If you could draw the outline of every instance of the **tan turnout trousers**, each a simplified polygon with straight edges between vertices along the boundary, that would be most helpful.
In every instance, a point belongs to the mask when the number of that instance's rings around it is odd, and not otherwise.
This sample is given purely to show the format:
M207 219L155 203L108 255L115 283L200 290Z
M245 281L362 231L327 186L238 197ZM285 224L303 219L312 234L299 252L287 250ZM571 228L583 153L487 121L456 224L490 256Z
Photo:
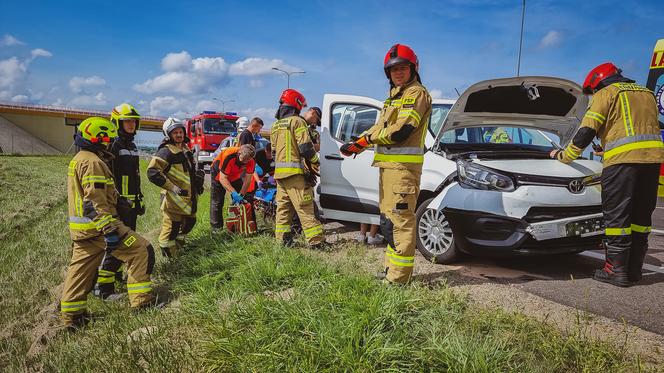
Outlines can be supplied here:
M421 174L421 170L392 169L380 168L380 175L379 205L381 213L388 219L381 219L381 224L392 226L381 227L383 232L391 232L394 237L386 237L388 242L385 261L388 282L405 283L412 277L416 244L416 225L415 212L419 189ZM389 243L394 242L394 247Z
M71 261L66 275L61 303L61 312L63 323L67 325L72 325L76 316L85 313L87 309L87 295L93 289L97 275L97 270L104 256L106 244L103 236L98 236L89 239L73 241L73 252ZM154 263L154 250L148 241L125 226L121 226L118 230L120 237L120 246L112 252L113 256L125 263L126 269L128 274L127 285L129 300L131 307L138 307L150 303L154 298L151 292L151 282L150 278Z
M301 222L304 236L309 244L315 244L324 241L323 225L316 219L314 211L313 191L312 187L307 184L303 175L294 175L285 178L276 180L277 185L276 202L277 206L275 222L275 235L278 240L283 240L285 235L291 232L292 219L295 212L298 214Z

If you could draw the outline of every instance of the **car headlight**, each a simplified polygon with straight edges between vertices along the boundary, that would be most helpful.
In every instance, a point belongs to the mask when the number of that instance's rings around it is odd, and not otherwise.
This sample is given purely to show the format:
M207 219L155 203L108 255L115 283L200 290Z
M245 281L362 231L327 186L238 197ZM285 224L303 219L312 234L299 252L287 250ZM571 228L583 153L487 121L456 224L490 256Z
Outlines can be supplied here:
M515 184L511 177L498 173L493 170L460 160L457 160L457 172L460 184L465 187L484 190L492 190L504 192L511 192L515 190Z

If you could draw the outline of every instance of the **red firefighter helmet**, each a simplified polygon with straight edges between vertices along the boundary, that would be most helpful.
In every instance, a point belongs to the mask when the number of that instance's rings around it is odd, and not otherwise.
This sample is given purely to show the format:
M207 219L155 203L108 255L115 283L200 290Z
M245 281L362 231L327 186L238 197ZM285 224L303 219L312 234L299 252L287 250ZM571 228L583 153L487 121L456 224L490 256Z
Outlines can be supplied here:
M386 74L389 80L389 69L394 66L401 63L409 63L416 73L419 68L419 62L417 56L413 50L408 46L401 44L394 44L387 53L384 59L384 69Z
M595 92L601 82L607 78L621 73L621 70L617 66L610 62L608 62L599 65L592 69L588 74L583 84L583 92L586 94L591 94Z
M301 111L303 107L307 106L306 99L301 93L294 89L285 89L281 95L279 102L281 104L289 106L294 107L299 111Z

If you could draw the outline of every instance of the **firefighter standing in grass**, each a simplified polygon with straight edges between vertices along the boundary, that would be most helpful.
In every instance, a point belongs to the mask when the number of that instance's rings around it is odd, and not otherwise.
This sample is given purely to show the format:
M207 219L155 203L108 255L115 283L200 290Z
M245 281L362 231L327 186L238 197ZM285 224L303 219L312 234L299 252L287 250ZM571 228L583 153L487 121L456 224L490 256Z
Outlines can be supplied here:
M107 150L113 138L117 137L117 127L105 118L92 117L85 120L79 125L75 140L76 145L81 149L70 162L68 170L68 204L69 226L73 249L72 258L66 274L60 308L63 322L66 327L73 328L83 326L89 318L87 312L87 295L93 289L98 268L105 254L111 254L116 258L125 263L128 275L127 286L131 308L137 309L149 306L154 304L150 278L154 264L154 250L147 240L137 234L119 220L116 208L118 196L111 171L107 164L113 157Z
M140 115L132 105L124 103L115 107L111 113L111 122L117 126L119 136L111 143L110 152L114 155L111 165L116 188L120 194L118 201L117 209L120 220L129 228L136 231L137 216L144 214L145 210L140 185L140 175L138 149L133 141L140 124ZM120 269L122 262L108 253L104 258L98 273L95 295L105 299L115 293L115 286L116 276L121 275Z
M280 106L276 115L277 121L272 125L270 138L273 150L275 162L275 172L274 177L277 183L275 228L276 238L283 241L287 245L291 245L293 241L292 223L294 212L298 215L302 225L303 233L307 242L314 247L319 247L324 244L325 239L322 224L316 219L314 211L313 188L306 182L304 175L305 162L316 168L319 164L319 158L309 135L308 124L299 114L306 105L306 101L303 95L294 89L286 89L280 97Z
M147 175L149 180L162 189L161 196L162 200L161 207L163 217L161 231L159 237L159 244L163 254L169 258L174 257L178 251L183 248L186 236L193 228L196 222L197 197L203 190L204 175L196 171L193 156L186 143L190 140L185 136L185 128L181 120L169 117L163 124L164 139L148 166Z
M587 111L575 136L565 149L552 151L551 156L565 163L571 162L577 158L596 136L600 138L603 147L602 204L605 226L605 239L606 258L604 268L595 271L593 279L619 286L628 286L642 278L641 270L648 247L648 234L651 230L651 216L656 204L660 164L664 161L664 148L658 123L656 102L653 93L621 75L621 70L610 62L595 67L588 75L583 85L584 93L593 95Z
M388 243L385 259L385 271L379 274L379 278L383 278L392 283L406 283L410 278L413 271L416 242L416 224L415 211L419 190L424 151L424 143L432 107L432 100L427 90L421 83L418 71L419 65L417 57L410 47L396 43L388 52L384 60L384 71L390 83L389 97L385 102L377 123L362 134L357 140L344 144L341 148L341 153L347 156L360 153L371 145L375 145L373 166L380 168L379 195L381 229Z

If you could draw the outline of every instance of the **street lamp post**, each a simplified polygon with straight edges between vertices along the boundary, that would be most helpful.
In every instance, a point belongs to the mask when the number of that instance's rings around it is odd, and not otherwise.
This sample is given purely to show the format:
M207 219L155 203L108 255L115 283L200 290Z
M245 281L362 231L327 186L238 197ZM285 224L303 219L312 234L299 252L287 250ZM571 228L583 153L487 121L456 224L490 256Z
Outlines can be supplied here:
M303 71L294 71L290 72L274 67L272 69L286 74L287 76L287 88L290 88L290 76L296 74L303 74L307 72Z
M216 98L211 98L215 101L221 102L222 106L222 112L225 112L225 103L229 102L235 102L235 100L221 100L215 97Z

